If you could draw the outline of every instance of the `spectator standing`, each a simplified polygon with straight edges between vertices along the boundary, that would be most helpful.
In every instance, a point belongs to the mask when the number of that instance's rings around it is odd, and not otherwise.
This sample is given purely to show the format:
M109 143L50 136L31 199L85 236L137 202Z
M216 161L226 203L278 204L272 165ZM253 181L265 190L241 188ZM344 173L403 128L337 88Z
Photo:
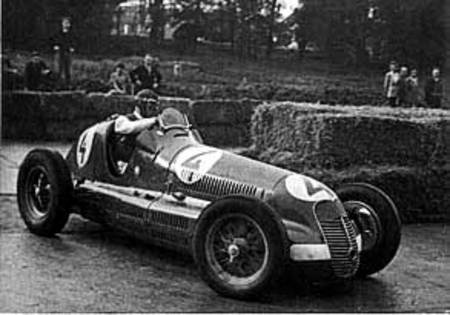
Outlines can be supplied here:
M110 79L110 84L112 88L108 94L111 95L122 95L131 94L131 80L128 73L127 72L123 63L118 63L115 68L114 72L111 74Z
M397 105L398 101L398 86L400 77L398 71L397 63L393 60L390 64L390 71L385 74L384 85L384 91L389 103L389 105L393 107Z
M5 90L10 90L19 88L20 85L23 85L23 78L19 72L18 69L13 66L8 56L3 54L0 55L2 67L2 89Z
M408 79L408 69L405 65L400 68L398 84L398 105L401 106L405 106L408 102L407 98L408 96L407 77Z
M51 72L49 68L41 58L38 52L32 52L32 57L30 61L26 64L25 69L24 77L25 83L25 89L32 90L39 90L46 86L49 81Z
M74 46L74 37L72 31L71 22L68 17L63 17L61 23L61 28L56 36L55 40L54 47L56 62L58 66L58 75L60 80L64 77L66 85L70 85L71 77L71 71L72 55L75 51Z
M417 70L413 68L410 73L410 74L406 80L407 93L407 97L406 97L408 106L417 107L419 103L419 81L417 73Z
M425 86L425 100L428 107L437 108L441 108L441 101L443 97L444 91L443 87L443 83L440 76L440 72L439 68L434 68L432 71L432 76L427 82Z
M162 76L158 68L159 64L159 60L147 54L144 58L144 64L139 66L130 72L131 79L134 85L135 92L137 97L149 98L153 98L157 97L161 84Z

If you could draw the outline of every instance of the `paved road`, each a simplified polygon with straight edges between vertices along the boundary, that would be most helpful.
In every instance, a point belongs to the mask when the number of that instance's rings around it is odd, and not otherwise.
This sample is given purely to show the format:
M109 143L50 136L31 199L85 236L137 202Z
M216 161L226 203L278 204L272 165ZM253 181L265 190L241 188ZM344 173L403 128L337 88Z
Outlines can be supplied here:
M147 245L74 216L62 234L53 238L42 238L31 234L27 231L18 214L15 197L4 196L0 198L0 312L193 312L406 312L450 312L450 225L410 225L405 227L400 252L392 264L382 272L368 279L355 281L353 288L347 292L325 292L292 284L280 284L276 291L267 295L258 302L246 302L231 300L218 296L201 281L190 258Z

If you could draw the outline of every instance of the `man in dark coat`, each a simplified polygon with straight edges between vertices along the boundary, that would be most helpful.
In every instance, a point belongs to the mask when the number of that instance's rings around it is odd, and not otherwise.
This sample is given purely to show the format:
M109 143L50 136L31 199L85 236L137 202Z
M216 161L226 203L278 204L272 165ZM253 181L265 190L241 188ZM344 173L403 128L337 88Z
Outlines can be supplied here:
M159 63L157 58L153 58L147 54L144 58L144 64L137 67L137 68L130 72L130 76L132 81L134 85L134 91L138 97L157 97L159 90L161 86L162 76L158 69Z
M48 84L51 72L49 68L41 58L38 52L32 52L32 58L26 65L24 75L25 84L25 88L29 90L39 90Z
M70 85L71 76L71 69L72 55L74 51L74 42L75 42L71 27L71 22L69 18L66 17L62 19L61 29L56 35L54 39L54 49L56 56L58 67L58 73L60 80L64 77L66 85Z
M408 73L408 69L406 66L402 66L400 69L398 87L398 105L402 107L403 106L407 105L407 100L408 88L407 83Z
M425 86L425 100L428 107L435 108L441 108L441 101L443 97L444 92L443 83L440 76L440 71L437 67L432 70L432 76L427 82Z

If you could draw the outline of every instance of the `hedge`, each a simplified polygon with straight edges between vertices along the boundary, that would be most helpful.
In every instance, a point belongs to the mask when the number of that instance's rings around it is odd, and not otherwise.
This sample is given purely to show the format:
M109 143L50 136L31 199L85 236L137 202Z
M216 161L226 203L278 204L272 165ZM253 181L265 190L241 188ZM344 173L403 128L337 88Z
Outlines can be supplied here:
M203 100L193 101L191 105L191 112L195 122L201 125L209 125L224 124L229 125L242 124L246 124L250 123L253 112L257 105L261 104L261 101L247 99L237 100L215 99L210 100Z
M87 94L81 91L67 92L37 92L15 91L2 95L3 107L3 136L8 139L65 141L72 140L83 130L89 126L115 113L125 114L130 113L137 104L149 106L155 115L161 110L168 107L174 107L187 114L192 122L200 131L203 136L205 143L213 145L230 146L245 146L250 144L250 122L253 110L260 102L252 100L228 100L194 101L184 98L161 97L156 106L153 102L135 98L131 96L107 96L102 93L91 93Z
M251 130L255 153L262 159L275 164L281 159L293 165L334 169L344 168L353 165L391 165L414 166L441 165L450 162L450 110L403 109L336 106L323 106L307 104L283 103L264 104L257 108L253 117Z
M158 112L153 102L142 100L137 100L133 97L127 96L117 96L109 97L104 94L98 93L86 94L80 91L70 92L38 92L14 91L14 92L2 94L3 109L2 114L2 134L5 139L36 140L52 140L63 141L75 139L81 131L93 124L106 118L115 113L131 113L137 103L154 109L154 114Z
M204 143L215 146L234 147L239 147L246 146L250 145L250 141L249 128L247 124L239 124L234 126L228 125L199 125L198 129L203 139Z
M251 84L242 88L236 84L218 83L185 82L181 83L172 82L167 84L164 89L165 94L173 96L181 96L193 99L239 99L246 98L273 101L287 101L319 103L332 105L341 104L345 104L379 106L387 102L381 90L358 87L332 86L327 87L310 85L294 86L272 83L263 83Z

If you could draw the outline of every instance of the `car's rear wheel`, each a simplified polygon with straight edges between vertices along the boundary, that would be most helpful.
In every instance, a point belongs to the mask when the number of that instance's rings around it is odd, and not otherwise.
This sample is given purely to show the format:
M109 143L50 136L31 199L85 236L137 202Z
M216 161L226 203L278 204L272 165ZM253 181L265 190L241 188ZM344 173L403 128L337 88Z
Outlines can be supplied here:
M194 238L194 257L203 278L209 286L222 295L240 299L248 299L253 298L273 284L283 272L283 266L285 262L286 243L284 234L274 215L269 209L248 200L237 200L217 204L203 212L197 227Z
M336 191L345 208L350 218L353 220L361 235L362 241L362 248L359 268L356 276L364 277L370 275L379 271L386 267L393 259L400 245L401 233L401 224L397 209L394 203L388 195L376 187L363 183L345 184Z
M60 232L68 221L70 204L72 193L72 184L69 170L64 160L60 154L49 150L38 149L30 152L26 157L20 167L17 184L17 196L20 214L29 230L37 235L49 236L54 234Z

